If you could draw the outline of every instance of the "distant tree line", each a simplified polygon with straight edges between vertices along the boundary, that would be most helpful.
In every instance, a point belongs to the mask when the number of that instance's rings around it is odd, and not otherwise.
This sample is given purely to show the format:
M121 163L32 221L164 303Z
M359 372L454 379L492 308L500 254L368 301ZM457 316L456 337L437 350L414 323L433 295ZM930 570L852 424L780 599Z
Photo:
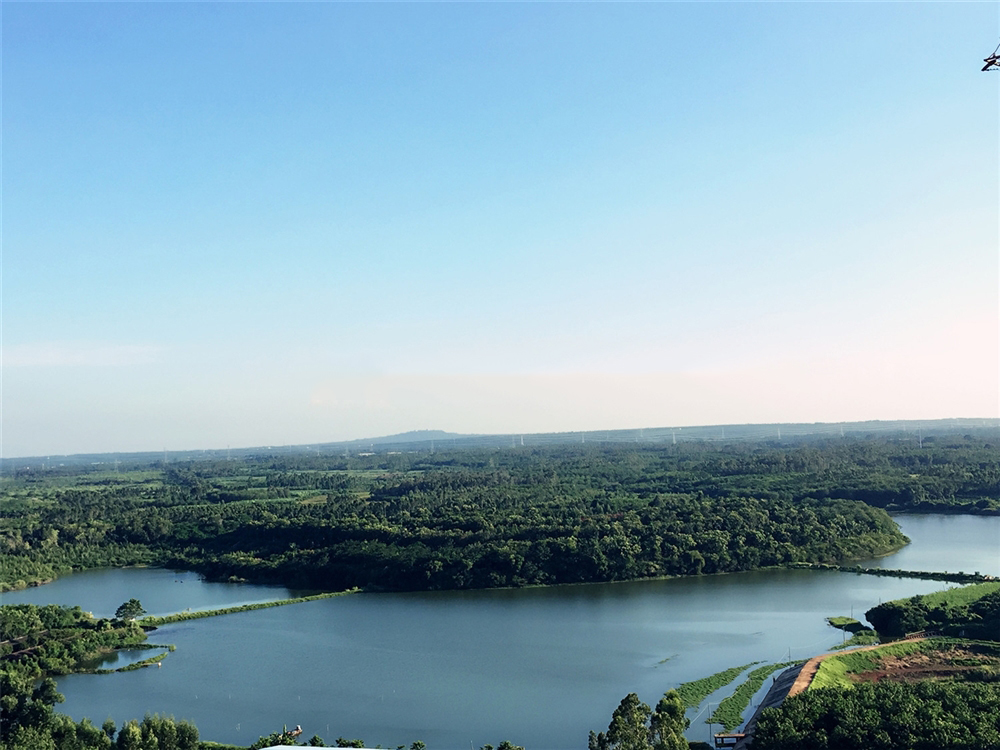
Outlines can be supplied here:
M279 582L317 588L429 589L510 586L739 571L797 562L840 562L886 552L906 542L884 509L994 511L1000 506L1000 463L993 445L957 438L916 445L882 440L841 440L786 446L775 444L577 447L367 456L292 456L158 466L122 473L33 473L0 481L0 587L15 588L73 570L140 563L183 566L216 578Z

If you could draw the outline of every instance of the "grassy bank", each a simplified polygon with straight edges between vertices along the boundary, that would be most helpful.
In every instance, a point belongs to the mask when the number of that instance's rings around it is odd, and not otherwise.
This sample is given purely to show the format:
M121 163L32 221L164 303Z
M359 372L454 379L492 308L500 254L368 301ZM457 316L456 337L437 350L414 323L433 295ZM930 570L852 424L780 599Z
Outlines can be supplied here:
M849 673L859 673L876 669L884 656L901 656L919 651L927 647L925 641L907 641L888 645L873 649L842 654L824 659L808 689L826 687L852 688L854 684L848 676Z
M331 598L353 593L357 593L359 589L355 588L345 591L324 593L303 597L292 598L244 605L220 609L178 613L161 617L149 616L142 618L138 621L144 628L155 627L168 624L223 615L256 610Z
M930 608L945 605L953 607L969 604L991 593L1000 590L1000 582L984 582L922 595L921 600Z
M872 629L864 625L853 617L835 616L826 618L829 625L851 634L851 638L831 648L836 650L861 646L874 645L879 643L879 635Z

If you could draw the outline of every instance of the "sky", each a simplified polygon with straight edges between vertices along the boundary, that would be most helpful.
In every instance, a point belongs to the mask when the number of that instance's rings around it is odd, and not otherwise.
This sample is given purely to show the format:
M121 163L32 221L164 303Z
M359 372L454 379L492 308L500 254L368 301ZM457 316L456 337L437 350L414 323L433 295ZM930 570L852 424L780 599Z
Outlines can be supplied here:
M2 456L305 444L430 429L467 433L520 433L718 424L999 416L1000 74L979 71L1000 37L1000 2L65 2L7 2L2 13Z

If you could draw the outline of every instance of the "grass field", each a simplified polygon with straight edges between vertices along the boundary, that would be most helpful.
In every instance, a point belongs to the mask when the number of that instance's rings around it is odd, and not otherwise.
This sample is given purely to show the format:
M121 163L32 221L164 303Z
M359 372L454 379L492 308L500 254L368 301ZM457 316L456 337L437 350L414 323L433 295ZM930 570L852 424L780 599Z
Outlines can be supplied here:
M944 604L955 606L968 604L988 594L1000 590L1000 581L966 585L938 592L927 594L922 597L923 601L931 608Z
M816 674L809 686L809 690L824 687L853 687L854 683L848 676L849 673L859 673L877 668L881 656L889 655L900 656L918 651L925 647L925 641L908 641L888 645L873 649L836 655L822 661Z

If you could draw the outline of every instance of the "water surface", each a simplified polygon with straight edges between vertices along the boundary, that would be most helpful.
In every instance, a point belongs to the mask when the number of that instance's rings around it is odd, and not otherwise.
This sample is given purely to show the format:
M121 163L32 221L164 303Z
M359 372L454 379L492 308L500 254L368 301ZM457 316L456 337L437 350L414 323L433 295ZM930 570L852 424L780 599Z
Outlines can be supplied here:
M650 705L670 687L738 664L802 658L827 650L843 637L823 621L827 615L860 615L880 601L942 589L944 583L819 571L773 570L722 576L511 590L354 595L165 626L151 636L151 642L177 644L161 667L105 676L73 675L58 680L67 701L60 708L77 719L87 716L99 724L110 714L117 722L153 711L195 721L205 739L246 745L284 725L302 724L307 737L316 733L332 744L339 735L389 747L422 739L432 749L459 750L508 739L531 750L578 750L585 747L588 730L604 730L621 697L634 690ZM58 592L42 599L107 612L134 595L151 611L219 606L286 595L276 588L203 583L190 573L181 585L168 570L132 569L71 576L45 587L4 596L5 602L19 596ZM948 562L940 568L989 571L989 560L996 557L1000 518L942 516L898 518L914 545L878 562L888 567L926 566L921 562ZM691 739L708 739L704 706L691 712Z

